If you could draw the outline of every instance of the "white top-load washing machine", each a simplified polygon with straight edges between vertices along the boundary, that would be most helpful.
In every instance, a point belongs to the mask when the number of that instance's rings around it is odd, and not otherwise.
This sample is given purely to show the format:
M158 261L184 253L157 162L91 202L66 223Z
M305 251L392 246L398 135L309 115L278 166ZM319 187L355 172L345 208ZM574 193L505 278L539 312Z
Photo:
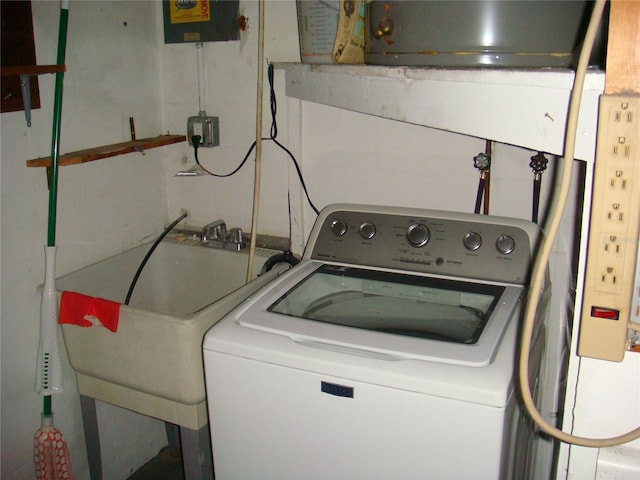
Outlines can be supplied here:
M227 479L515 479L532 478L536 436L521 410L514 380L519 328L532 255L541 235L537 226L527 221L490 216L413 209L352 205L332 205L321 211L312 231L301 263L246 300L206 334L203 347L210 424L216 479ZM541 339L533 349L532 380L537 378L544 343Z

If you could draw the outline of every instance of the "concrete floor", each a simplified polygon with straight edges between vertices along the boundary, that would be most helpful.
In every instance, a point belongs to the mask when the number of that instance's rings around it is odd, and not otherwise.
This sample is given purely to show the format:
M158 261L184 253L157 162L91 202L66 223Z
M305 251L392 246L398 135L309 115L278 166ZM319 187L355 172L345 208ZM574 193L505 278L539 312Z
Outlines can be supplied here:
M153 459L131 475L127 480L184 480L184 476L182 462L182 458L180 450L167 448L164 449Z

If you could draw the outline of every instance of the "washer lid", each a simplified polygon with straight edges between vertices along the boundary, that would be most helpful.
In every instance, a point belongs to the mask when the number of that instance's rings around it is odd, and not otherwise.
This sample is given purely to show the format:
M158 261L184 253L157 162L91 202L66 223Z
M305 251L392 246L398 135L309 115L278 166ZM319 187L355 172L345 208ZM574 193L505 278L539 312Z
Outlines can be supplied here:
M371 356L384 355L399 359L416 359L471 366L485 366L492 362L505 329L520 300L522 289L518 287L453 280L421 275L325 264L311 261L301 265L268 294L243 308L236 318L240 325L288 336L296 341L325 345L329 348L349 349L355 353Z

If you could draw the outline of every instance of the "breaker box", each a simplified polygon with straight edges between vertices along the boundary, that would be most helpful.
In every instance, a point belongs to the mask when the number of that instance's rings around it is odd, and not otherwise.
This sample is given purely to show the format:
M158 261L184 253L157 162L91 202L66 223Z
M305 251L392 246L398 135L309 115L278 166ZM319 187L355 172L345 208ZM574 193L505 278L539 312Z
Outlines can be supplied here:
M198 43L205 42L239 40L238 14L239 0L163 0L163 11L165 44L180 43Z

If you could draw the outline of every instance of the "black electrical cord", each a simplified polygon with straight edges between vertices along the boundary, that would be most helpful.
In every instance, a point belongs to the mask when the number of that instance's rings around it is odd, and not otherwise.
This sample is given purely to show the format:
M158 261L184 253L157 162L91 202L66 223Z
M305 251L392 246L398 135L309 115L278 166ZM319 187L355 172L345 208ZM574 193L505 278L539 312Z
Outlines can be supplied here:
M232 172L225 174L217 174L209 170L200 163L198 157L198 149L200 137L201 136L195 135L191 137L194 150L194 155L196 164L204 171L208 174L213 176L222 178L229 177L237 173L244 165L248 159L256 144L255 140L249 150L242 161Z
M272 118L272 122L270 130L270 139L279 147L288 154L296 169L297 174L307 199L310 206L316 214L319 214L319 210L315 206L311 200L298 163L292 153L276 139L278 131L276 119L277 109L277 102L274 87L274 68L272 64L268 64L268 78L270 90L270 107Z
M267 141L272 141L286 153L294 164L299 180L311 209L318 215L319 211L315 206L311 200L299 165L293 154L277 140L278 129L276 120L277 108L277 101L274 89L274 68L272 64L268 64L268 78L270 90L270 108L272 120L270 128L270 137L261 139ZM200 138L199 136L192 136L192 142L194 150L195 161L198 166L209 175L222 178L231 176L238 172L244 165L250 157L251 153L256 146L256 141L253 142L242 161L233 171L227 174L217 174L204 167L199 161L197 152Z
M126 296L124 303L124 305L128 305L134 289L141 273L149 259L159 244L170 231L181 221L188 216L188 213L183 213L175 220L168 226L167 226L154 243L149 250L139 266L133 278Z
M276 265L280 263L289 263L292 267L300 263L300 258L293 254L291 245L292 243L292 231L291 220L289 223L289 248L281 253L272 256L264 263L259 276L264 274L272 269ZM288 194L288 204L289 220L291 218L290 198Z

